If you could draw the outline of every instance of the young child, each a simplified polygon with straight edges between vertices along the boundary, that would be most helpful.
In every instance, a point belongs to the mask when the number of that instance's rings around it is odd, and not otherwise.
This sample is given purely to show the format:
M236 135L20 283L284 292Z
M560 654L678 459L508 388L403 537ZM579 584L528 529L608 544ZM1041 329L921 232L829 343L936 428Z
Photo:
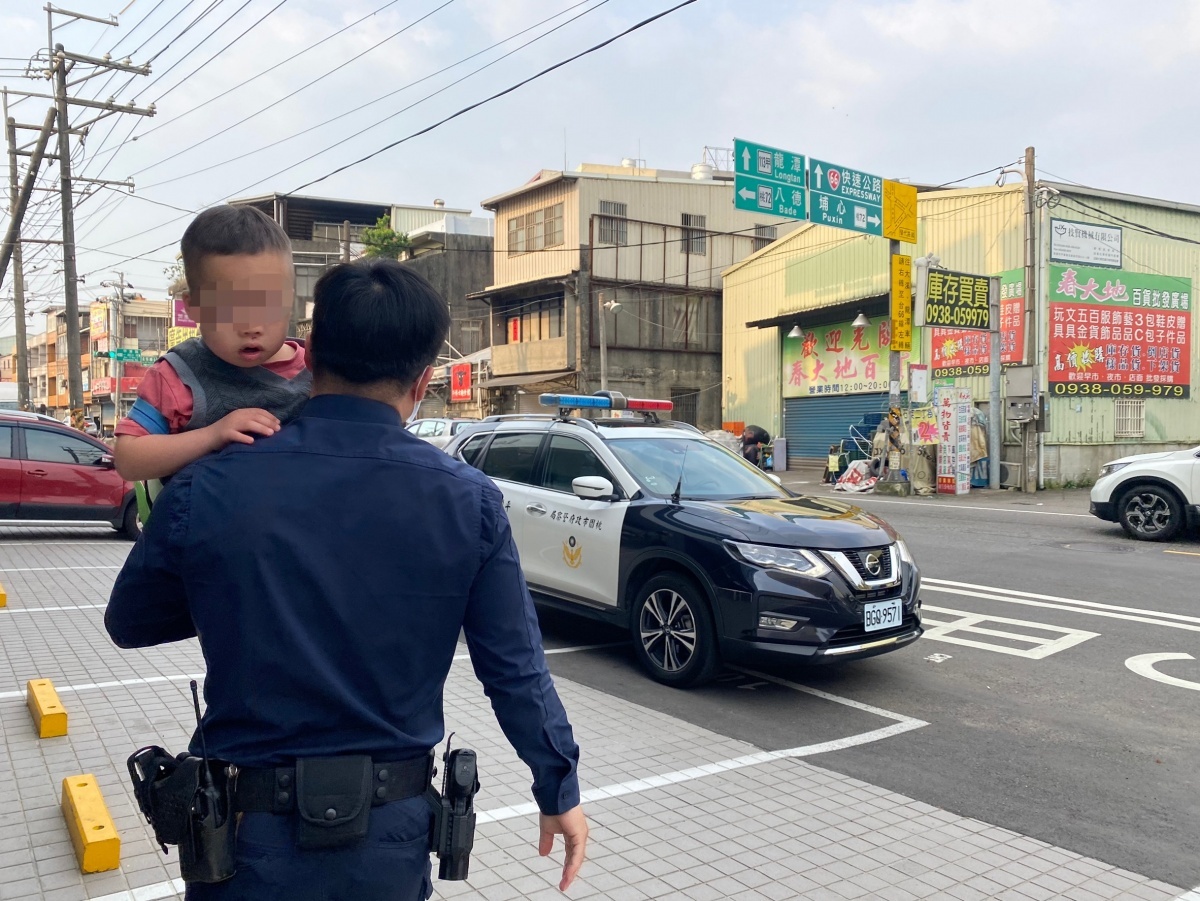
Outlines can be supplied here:
M311 381L302 344L285 339L294 296L294 273L289 239L277 223L255 208L225 205L201 212L185 231L181 242L188 311L199 326L200 336L177 345L149 369L139 387L137 401L116 428L115 464L122 476L137 483L164 479L196 460L231 443L248 443L277 432L283 423L296 416L309 397Z
M840 454L838 445L831 444L828 451L827 464L822 479L823 483L830 484L836 484L840 465Z

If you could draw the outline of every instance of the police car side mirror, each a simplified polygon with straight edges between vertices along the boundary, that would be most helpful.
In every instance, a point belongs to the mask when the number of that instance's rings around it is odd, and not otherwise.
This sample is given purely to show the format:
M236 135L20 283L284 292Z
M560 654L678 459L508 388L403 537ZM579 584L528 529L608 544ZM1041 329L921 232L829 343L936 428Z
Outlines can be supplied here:
M584 476L573 479L572 488L575 495L581 499L596 500L615 500L614 484L607 479L599 476Z
M782 478L775 474L767 474L769 479L773 481L778 485L782 485Z

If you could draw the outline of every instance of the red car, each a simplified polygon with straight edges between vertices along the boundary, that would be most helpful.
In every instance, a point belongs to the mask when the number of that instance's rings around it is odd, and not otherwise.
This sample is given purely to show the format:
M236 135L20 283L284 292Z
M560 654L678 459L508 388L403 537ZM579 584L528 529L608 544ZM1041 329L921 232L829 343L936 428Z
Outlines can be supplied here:
M0 520L9 524L54 523L107 523L130 539L135 539L140 532L133 486L116 472L110 448L100 441L45 417L26 413L0 412Z

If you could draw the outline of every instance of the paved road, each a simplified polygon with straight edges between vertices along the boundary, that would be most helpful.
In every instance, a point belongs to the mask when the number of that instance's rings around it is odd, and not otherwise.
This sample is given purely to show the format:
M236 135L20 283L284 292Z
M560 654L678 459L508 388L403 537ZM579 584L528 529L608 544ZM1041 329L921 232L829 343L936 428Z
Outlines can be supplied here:
M930 726L881 741L822 754L813 762L957 813L983 820L1176 885L1200 885L1195 839L1200 832L1200 777L1194 739L1200 732L1200 659L1177 658L1132 664L1181 682L1158 681L1133 671L1125 661L1150 654L1200 655L1200 542L1194 538L1166 546L1130 542L1118 528L1086 516L1086 494L1073 493L1014 499L1012 495L970 501L858 498L864 508L887 518L911 544L926 580L922 595L932 634L908 649L876 659L817 670L773 670L766 675L925 720ZM879 727L872 715L751 674L730 672L709 688L686 693L664 689L643 679L626 647L555 658L552 668L560 675L770 750L833 740ZM546 632L555 641L597 640L595 630L547 615Z

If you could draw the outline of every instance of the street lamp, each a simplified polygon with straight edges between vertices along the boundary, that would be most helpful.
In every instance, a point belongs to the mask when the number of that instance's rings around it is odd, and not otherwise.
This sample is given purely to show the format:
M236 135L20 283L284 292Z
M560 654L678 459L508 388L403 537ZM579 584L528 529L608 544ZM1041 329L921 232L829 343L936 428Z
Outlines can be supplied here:
M599 323L600 365L601 390L608 390L606 317L605 316L606 311L612 312L621 306L619 302L614 300L604 301L604 292L599 292L598 299L600 304Z

